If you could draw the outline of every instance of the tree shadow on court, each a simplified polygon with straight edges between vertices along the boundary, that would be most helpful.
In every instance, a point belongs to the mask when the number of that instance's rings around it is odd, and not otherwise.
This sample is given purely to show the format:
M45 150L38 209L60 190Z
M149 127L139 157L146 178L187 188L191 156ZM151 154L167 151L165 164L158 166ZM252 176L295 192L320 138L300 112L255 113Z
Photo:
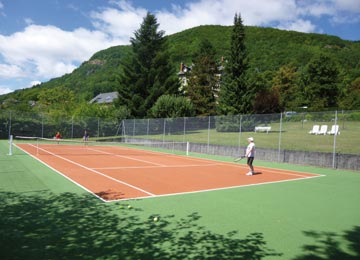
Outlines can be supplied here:
M315 240L315 244L307 245L303 246L304 254L293 259L294 260L356 260L360 259L360 226L355 226L350 230L344 231L343 234L339 234L332 232L326 232L308 231L304 232L305 235Z
M88 195L81 196L68 193L59 195L49 194L36 195L0 192L0 259L7 259L148 259L261 259L267 256L277 256L282 255L267 247L262 233L251 233L242 238L235 231L224 235L217 234L198 224L200 216L194 213L182 219L177 219L173 216L162 216L154 222L154 216L141 217L141 209L120 208L120 204L108 204L102 203Z

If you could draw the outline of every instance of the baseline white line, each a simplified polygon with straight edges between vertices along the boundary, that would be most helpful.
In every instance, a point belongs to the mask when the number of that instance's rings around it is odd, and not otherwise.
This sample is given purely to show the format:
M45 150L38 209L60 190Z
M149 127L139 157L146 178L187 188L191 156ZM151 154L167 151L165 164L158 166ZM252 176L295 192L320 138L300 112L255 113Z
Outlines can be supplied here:
M58 155L46 150L39 147L37 148L43 151L52 155L56 157L71 163L76 165L87 170L105 177L114 181L122 184L137 190L142 192L151 196L155 196L155 194L151 193L140 188L130 184L116 179L100 172L80 164L68 159ZM31 146L32 146L36 148L36 146L32 144L28 144Z
M87 189L87 188L76 182L59 171L46 163L28 152L20 147L16 144L15 145L16 147L21 150L25 153L27 154L39 162L52 170L68 180L77 186L83 189L97 198L104 202L108 202L109 201L105 200L93 192Z
M287 174L286 170L283 170L286 172L281 172L274 170L270 170L266 169L266 172L270 172L272 173L286 175L293 176L297 176L307 178L307 176L302 175L304 174L300 174L290 173L292 172L288 173Z
M136 200L145 199L152 199L160 197L168 197L182 195L194 194L206 192L218 191L245 187L258 186L270 184L280 183L294 181L299 181L305 179L323 177L326 175L316 175L318 176L313 176L301 178L287 180L283 180L270 182L266 182L250 184L245 185L231 186L227 187L210 189L202 190L187 192L181 192L177 193L167 194L156 195L151 197L147 196L148 197L141 197L129 198L110 200L106 201L107 203L111 202L124 201Z

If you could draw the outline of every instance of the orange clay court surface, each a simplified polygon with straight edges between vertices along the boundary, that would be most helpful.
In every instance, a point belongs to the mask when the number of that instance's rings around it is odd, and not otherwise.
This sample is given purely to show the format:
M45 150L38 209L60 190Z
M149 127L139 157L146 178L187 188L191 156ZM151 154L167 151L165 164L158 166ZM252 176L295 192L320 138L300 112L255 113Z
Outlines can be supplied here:
M246 176L248 169L246 164L230 163L189 157L123 147L105 146L82 146L50 144L44 144L37 146L33 144L18 144L16 146L78 185L104 201L110 201L171 195L214 190L294 180L317 177L321 175L284 170L256 167L256 160L254 166L258 174L251 176Z

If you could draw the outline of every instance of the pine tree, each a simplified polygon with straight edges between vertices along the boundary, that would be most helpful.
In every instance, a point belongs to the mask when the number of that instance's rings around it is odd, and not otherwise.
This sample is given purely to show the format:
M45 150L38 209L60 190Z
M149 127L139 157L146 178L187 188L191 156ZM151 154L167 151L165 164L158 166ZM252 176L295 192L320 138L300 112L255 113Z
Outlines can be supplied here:
M246 73L248 66L248 61L245 43L245 29L240 15L235 14L234 21L234 26L232 32L231 38L230 55L226 65L225 66L225 71L222 77L219 98L219 114L236 114L252 112L252 101L255 94L255 90L247 86L246 79Z
M219 76L218 67L215 60L215 51L211 43L207 40L203 40L200 44L199 51L195 55L194 61L194 65L188 80L188 84L186 87L186 96L190 98L194 106L196 115L206 116L207 115L214 115L216 112L216 97L218 94L219 80Z
M120 78L119 96L119 105L126 105L131 112L132 117L142 118L148 116L151 108L162 94L177 94L179 87L179 83L175 72L170 63L166 40L164 36L164 31L158 31L159 25L155 16L148 12L140 27L135 33L133 38L131 38L131 43L133 54L129 60L125 61L123 74Z

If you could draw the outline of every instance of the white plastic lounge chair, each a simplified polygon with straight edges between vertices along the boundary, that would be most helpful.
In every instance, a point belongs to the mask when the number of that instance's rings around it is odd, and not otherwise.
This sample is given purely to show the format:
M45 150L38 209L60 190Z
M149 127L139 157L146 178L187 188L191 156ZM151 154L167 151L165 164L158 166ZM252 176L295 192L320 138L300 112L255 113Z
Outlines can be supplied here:
M314 135L318 134L320 127L319 125L314 125L312 129L312 130L309 131L309 134L316 134Z
M327 125L321 125L321 127L318 133L320 135L326 135L328 127Z
M332 125L332 126L331 130L327 132L327 134L332 135L340 135L339 126L340 125Z

